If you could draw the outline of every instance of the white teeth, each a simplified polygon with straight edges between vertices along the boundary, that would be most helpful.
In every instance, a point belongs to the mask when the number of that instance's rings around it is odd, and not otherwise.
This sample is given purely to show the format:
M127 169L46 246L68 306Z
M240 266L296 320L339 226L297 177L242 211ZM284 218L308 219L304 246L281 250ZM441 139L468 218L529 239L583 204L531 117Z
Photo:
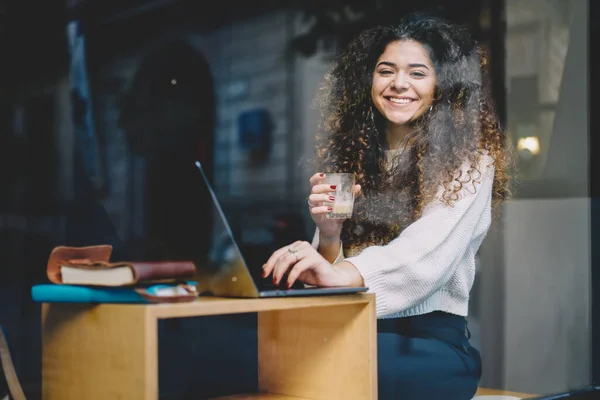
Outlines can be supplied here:
M401 99L393 98L389 98L389 100L395 103L402 104L407 104L413 101L412 99L407 99L405 98Z

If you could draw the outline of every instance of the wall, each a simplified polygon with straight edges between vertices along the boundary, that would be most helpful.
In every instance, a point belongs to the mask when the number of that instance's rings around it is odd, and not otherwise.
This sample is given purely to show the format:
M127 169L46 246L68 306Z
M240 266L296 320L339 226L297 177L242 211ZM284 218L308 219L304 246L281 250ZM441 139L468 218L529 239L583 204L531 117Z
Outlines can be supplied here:
M531 393L551 393L584 386L590 383L590 235L590 209L589 198L577 199L515 200L506 206L505 259L506 264L505 281L505 365L504 376L506 388Z
M302 104L298 105L295 90L303 86L295 84L295 58L287 52L293 28L294 15L289 11L280 11L238 22L209 32L190 29L173 29L163 34L160 39L142 45L127 54L119 54L108 60L98 69L95 102L97 110L97 119L106 138L110 188L105 205L122 237L138 234L143 230L143 160L133 164L125 142L124 133L117 125L118 112L117 105L119 93L126 88L138 65L149 51L170 40L183 39L201 52L208 61L214 83L217 111L214 150L214 174L215 190L232 219L243 218L252 206L254 210L267 209L269 214L287 210L298 202L295 190L299 179L297 167L303 140L296 128L295 120L301 116ZM273 118L272 149L266 162L258 164L249 162L249 154L240 147L238 140L238 114L257 107L267 108Z

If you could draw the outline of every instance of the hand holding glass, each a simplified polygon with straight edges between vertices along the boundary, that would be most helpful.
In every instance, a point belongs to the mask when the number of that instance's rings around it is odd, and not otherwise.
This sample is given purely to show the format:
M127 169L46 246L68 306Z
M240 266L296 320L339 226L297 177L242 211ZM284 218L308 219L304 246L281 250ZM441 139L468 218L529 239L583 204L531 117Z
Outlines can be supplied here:
M326 214L327 218L332 219L346 219L352 216L355 195L354 191L355 179L354 173L326 173L324 183L331 185L335 185L335 191L331 194L335 196L335 200L331 202L325 202L322 204L332 207L332 211Z

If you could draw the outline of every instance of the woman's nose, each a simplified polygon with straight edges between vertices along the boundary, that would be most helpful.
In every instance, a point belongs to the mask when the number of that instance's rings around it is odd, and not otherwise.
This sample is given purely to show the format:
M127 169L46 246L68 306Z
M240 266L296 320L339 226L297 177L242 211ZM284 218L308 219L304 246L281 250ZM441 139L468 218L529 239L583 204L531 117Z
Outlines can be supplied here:
M397 75L397 76L393 78L391 84L391 88L396 89L407 89L410 85L408 81L405 77L401 75Z

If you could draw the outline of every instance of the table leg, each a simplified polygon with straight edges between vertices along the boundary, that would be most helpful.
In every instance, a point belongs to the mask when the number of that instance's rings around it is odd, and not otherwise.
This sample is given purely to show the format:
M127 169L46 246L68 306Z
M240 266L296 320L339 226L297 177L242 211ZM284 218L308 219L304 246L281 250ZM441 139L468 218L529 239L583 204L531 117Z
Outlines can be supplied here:
M124 308L123 305L43 304L42 311L42 338L43 344L42 367L43 400L68 400L72 399L101 400L158 400L157 320L148 313L148 307L133 305Z
M375 310L375 305L372 301L364 304L322 307L262 312L258 313L259 391L318 400L377 400L377 340Z

